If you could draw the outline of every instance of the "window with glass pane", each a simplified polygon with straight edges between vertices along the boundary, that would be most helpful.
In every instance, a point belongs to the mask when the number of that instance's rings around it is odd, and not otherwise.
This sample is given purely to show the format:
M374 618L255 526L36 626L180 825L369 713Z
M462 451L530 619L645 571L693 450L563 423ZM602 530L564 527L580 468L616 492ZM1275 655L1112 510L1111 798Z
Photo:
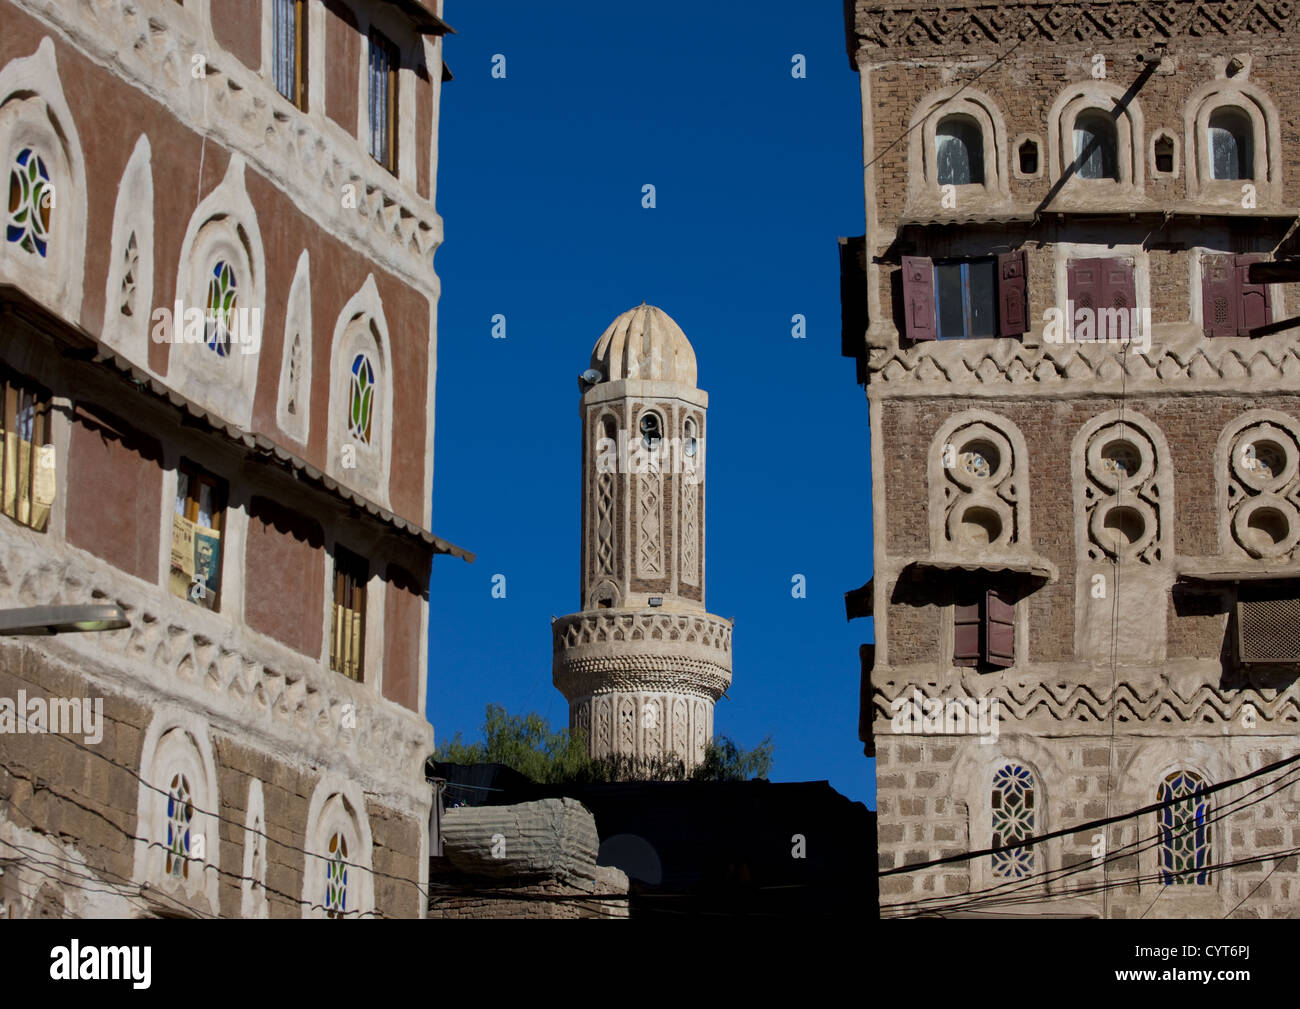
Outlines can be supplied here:
M1219 180L1249 179L1254 177L1253 164L1253 133L1249 117L1239 109L1219 109L1211 115L1209 121L1209 135L1213 178Z
M1202 791L1207 784L1196 772L1181 770L1170 774L1159 786L1158 800L1162 805L1159 816L1161 877L1164 884L1205 885L1210 882L1211 846L1211 822L1209 801Z
M937 177L939 185L954 184L980 184L984 183L982 135L978 125L973 119L962 116L950 116L941 121L936 130L936 153Z
M334 590L332 607L330 665L332 669L358 681L363 679L366 585L369 575L369 564L365 559L337 545L334 552Z
M396 47L380 33L372 30L369 36L369 123L371 155L391 172L396 170L396 95L399 60Z
M273 0L273 65L276 89L284 96L300 108L306 108L305 65L305 15L303 0Z
M48 393L14 376L4 376L0 378L3 443L0 447L0 500L5 515L38 532L45 532L55 493L55 463L50 424L50 403Z
M219 609L225 509L228 485L223 480L183 460L177 474L177 491L174 508L169 588L173 594L214 611Z
M1082 112L1076 119L1073 133L1076 176L1086 179L1110 179L1118 181L1117 133L1114 119L1109 115L1098 110Z
M996 260L992 258L965 261L939 262L935 263L935 297L939 339L948 339L993 337L997 331L995 274Z

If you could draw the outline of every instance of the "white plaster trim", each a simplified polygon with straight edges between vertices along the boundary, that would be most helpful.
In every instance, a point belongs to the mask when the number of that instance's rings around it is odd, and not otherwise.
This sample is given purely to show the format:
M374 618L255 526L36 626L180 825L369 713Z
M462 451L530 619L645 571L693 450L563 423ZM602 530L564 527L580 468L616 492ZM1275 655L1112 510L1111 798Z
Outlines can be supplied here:
M58 314L77 323L81 318L84 280L87 212L85 162L75 120L64 96L52 41L47 35L32 56L13 60L0 69L0 181L7 194L10 170L20 149L30 147L41 156L55 188L47 257L24 252L0 234L0 280L15 284Z
M1080 113L1093 108L1112 115L1126 91L1118 84L1099 80L1069 85L1055 101L1048 114L1049 179L1054 184L1060 180L1065 170L1074 163L1073 133L1075 121ZM1081 197L1127 195L1141 197L1144 191L1143 116L1138 99L1132 98L1115 121L1117 145L1118 190L1114 181L1082 179L1073 174L1063 187L1060 196Z
M325 918L324 901L329 838L335 831L343 833L348 843L349 874L345 909L349 918L372 916L375 908L372 863L372 839L364 795L356 785L332 774L324 774L317 784L310 801L307 820L303 878L302 913L303 918Z
M1193 92L1186 102L1184 116L1187 156L1187 194L1189 199L1218 205L1241 206L1243 185L1250 182L1255 186L1257 206L1280 206L1282 199L1282 145L1276 106L1261 90L1246 82L1234 79L1212 81ZM1215 180L1212 176L1208 127L1210 115L1224 106L1236 109L1249 116L1252 129L1254 180Z
M153 309L154 255L154 198L150 144L147 135L142 133L138 139L120 180L112 228L110 257L105 291L103 341L136 366L153 374L148 361L150 316ZM125 269L125 254L131 234L135 236L137 255L133 316L125 316L121 310L121 292Z
M393 393L391 343L384 309L373 274L368 274L360 290L347 302L336 320L331 341L326 471L333 478L370 496L380 504L389 508L392 434L392 397ZM370 444L363 444L348 433L346 421L349 400L352 363L357 353L368 353L375 372L375 398L372 413ZM355 468L343 469L342 448L346 445L355 448Z
M171 705L157 705L144 738L139 766L142 783L138 786L137 837L147 839L135 841L134 879L146 882L187 905L196 906L196 901L206 901L206 907L198 904L197 909L212 916L220 913L219 899L221 835L219 826L220 798L208 723L199 714ZM166 812L167 794L173 774L184 773L189 780L194 811L189 830L195 842L203 837L204 861L190 861L188 878L168 875L165 870Z
M186 309L197 308L206 313L208 279L216 260L231 262L236 274L237 308L258 309L265 325L266 304L265 257L257 216L245 189L243 158L232 155L225 178L197 207L190 220L181 248L173 296L182 300ZM231 344L230 354L223 358L204 343L181 343L174 331L169 347L168 383L201 406L247 431L251 426L261 345ZM171 313L174 304L155 306ZM179 329L184 321L173 319L173 330Z
M245 823L243 862L241 885L241 915L245 918L269 918L269 905L266 889L266 870L269 859L269 843L267 837L258 835L258 831L265 835L270 833L267 823L262 782L256 778L251 778L249 784ZM261 852L260 866L256 864L254 853L255 849Z
M285 435L305 447L309 440L312 381L312 356L314 337L312 322L311 289L309 252L305 248L300 254L288 294L277 401L277 424ZM301 350L298 363L298 380L296 394L296 412L290 415L288 408L290 392L290 366L295 336L299 338Z

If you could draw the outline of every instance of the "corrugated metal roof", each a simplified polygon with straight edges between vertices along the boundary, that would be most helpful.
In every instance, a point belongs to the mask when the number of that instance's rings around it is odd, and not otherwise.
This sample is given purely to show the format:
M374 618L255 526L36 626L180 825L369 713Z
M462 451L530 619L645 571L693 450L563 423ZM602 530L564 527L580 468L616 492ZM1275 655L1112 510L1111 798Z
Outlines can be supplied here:
M275 442L261 435L246 431L205 410L124 358L80 327L53 316L21 289L9 284L0 284L0 307L12 310L12 306L20 306L41 325L56 323L58 332L75 337L95 351L95 360L110 365L123 377L148 390L180 411L203 422L216 431L267 460L271 460L322 486L333 494L401 532L434 547L435 552L457 556L472 563L476 555L434 535L429 531L399 516L340 483Z

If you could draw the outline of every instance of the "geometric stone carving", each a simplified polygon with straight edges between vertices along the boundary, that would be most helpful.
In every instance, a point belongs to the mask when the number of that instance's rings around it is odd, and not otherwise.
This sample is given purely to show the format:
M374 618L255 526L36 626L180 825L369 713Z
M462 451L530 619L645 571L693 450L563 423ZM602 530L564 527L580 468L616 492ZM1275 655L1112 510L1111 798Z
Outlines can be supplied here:
M938 430L931 450L938 462L930 464L931 524L931 546L936 552L974 552L1029 543L1027 525L1027 476L1022 439L1009 422L981 411L972 411L951 419ZM1014 439L1003 432L1014 431Z
M680 327L661 309L643 304L619 315L599 338L581 380L583 435L581 611L552 621L553 682L569 702L571 730L585 730L592 758L632 757L632 773L640 762L679 759L690 769L702 759L712 731L712 708L731 683L731 624L704 611L704 542L703 425L709 397L697 387L694 349Z
M1138 419L1131 415L1126 419L1100 424L1087 439L1083 462L1086 476L1083 482L1081 504L1088 536L1088 558L1093 561L1116 557L1148 564L1160 562L1167 554L1166 544L1170 527L1166 513L1171 494L1170 476L1153 439L1142 428Z
M869 361L873 381L933 387L951 392L953 387L1051 387L1065 379L1092 379L1117 391L1167 391L1170 384L1215 391L1231 388L1257 392L1262 382L1300 390L1300 347L1290 343L1275 345L1262 342L1258 347L1240 350L1211 341L1191 349L1174 350L1156 341L1146 354L1112 344L1026 346L1008 341L989 349L968 345L925 346L903 350L872 348Z
M1257 419L1240 430L1230 441L1227 481L1228 525L1234 547L1254 559L1287 559L1294 553L1300 533L1300 443L1293 425Z
M690 767L703 760L707 740L712 737L712 707L701 698L669 691L628 691L616 690L577 698L572 703L572 726L593 733L589 737L597 743L594 752L604 755L614 753L634 759L659 758L680 759ZM666 712L671 712L671 725L665 724ZM616 741L617 746L608 746L611 739Z
M653 471L637 477L637 512L638 520L637 535L638 547L636 569L637 578L658 578L663 576L664 560L663 541L661 533L663 522L662 508L663 478L660 473Z
M1205 0L1171 0L1156 4L1133 0L1085 0L1067 5L1041 0L941 5L931 2L897 2L886 4L857 4L855 20L859 45L922 54L937 53L954 48L999 47L1004 43L1028 42L1032 48L1127 40L1146 42L1183 36L1208 37L1253 36L1259 34L1300 35L1300 6L1290 0L1268 0L1227 4Z
M1263 724L1294 727L1300 723L1300 680L1283 688L1224 688L1203 684L1184 693L1170 683L1135 684L1120 682L1112 688L1109 682L1094 686L1060 680L1027 684L992 682L981 696L998 701L1004 720L1019 722L1042 716L1062 725L1095 725L1113 720L1119 723L1142 724L1146 729L1179 731L1189 725L1240 723L1246 712ZM951 687L939 688L934 684L895 681L873 685L874 720L888 724L896 717L895 698L911 699L914 690L927 697L948 698L962 695Z
M690 693L725 691L731 680L731 623L706 614L628 612L610 609L587 611L559 618L553 623L554 683L565 695L598 693L603 689L635 689L638 685Z

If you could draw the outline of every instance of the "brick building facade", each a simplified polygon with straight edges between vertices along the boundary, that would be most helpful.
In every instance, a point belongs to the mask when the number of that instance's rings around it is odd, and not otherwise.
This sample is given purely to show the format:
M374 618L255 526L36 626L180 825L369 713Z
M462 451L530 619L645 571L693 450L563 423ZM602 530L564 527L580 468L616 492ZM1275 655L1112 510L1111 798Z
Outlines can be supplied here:
M436 553L466 554L430 534L438 281L431 262L443 229L433 205L442 63L440 4L398 0L146 0L142 3L5 0L0 5L0 159L8 200L0 253L0 366L4 383L4 514L0 522L0 607L115 602L131 623L121 631L0 639L0 914L7 916L424 916L431 794L422 772L434 738L426 717L427 584ZM97 729L45 722L35 716L78 701L103 710Z
M1295 255L1300 173L1300 14L1292 4L1054 2L845 4L849 55L862 87L866 238L842 241L845 355L855 357L870 405L875 572L866 592L850 594L850 611L875 617L875 645L864 648L862 738L877 761L880 871L995 848L994 853L881 877L882 914L1007 912L1101 916L1289 916L1300 884L1292 849L1300 845L1300 779L1294 765L1247 777L1298 752L1300 568L1300 286L1278 283ZM1161 808L1105 826L1082 825L1156 804ZM1057 831L1065 835L1017 849L1014 841Z

